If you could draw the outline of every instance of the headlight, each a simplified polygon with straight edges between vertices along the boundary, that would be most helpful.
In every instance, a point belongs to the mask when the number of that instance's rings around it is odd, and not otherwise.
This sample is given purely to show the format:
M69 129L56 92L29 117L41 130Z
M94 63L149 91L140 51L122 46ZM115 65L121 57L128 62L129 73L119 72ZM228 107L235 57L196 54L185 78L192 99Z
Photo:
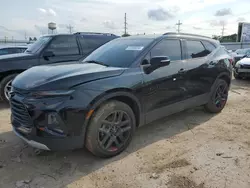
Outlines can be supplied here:
M241 66L240 61L238 61L235 66L236 68L240 68Z
M75 91L73 90L57 90L55 91L40 91L32 93L32 96L38 96L36 97L43 96L65 96L70 95Z

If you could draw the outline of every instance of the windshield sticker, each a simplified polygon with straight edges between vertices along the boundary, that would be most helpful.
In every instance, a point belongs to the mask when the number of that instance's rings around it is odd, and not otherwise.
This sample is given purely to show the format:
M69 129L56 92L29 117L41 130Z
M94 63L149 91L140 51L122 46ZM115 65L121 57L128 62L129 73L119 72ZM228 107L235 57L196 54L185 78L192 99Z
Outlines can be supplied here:
M125 49L127 50L136 51L140 51L145 47L141 46L129 46Z

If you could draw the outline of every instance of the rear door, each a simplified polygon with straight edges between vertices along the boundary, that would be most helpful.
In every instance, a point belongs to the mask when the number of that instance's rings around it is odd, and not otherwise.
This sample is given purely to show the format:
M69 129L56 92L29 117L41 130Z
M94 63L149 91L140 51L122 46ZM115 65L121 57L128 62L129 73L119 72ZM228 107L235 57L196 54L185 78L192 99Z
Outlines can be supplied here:
M211 56L216 47L211 43L207 41L186 39L185 42L186 55L185 56L185 69L186 73L185 82L185 88L187 88L187 93L185 96L186 99L191 98L198 97L210 92L211 85L213 81L214 76L212 71L209 70L213 67L209 65L213 62L211 62Z
M59 35L54 38L43 52L40 57L40 64L49 64L65 62L75 61L79 60L82 56L81 56L79 47L75 35L69 35L61 36ZM48 51L53 53L53 56L49 57L45 57L43 54Z

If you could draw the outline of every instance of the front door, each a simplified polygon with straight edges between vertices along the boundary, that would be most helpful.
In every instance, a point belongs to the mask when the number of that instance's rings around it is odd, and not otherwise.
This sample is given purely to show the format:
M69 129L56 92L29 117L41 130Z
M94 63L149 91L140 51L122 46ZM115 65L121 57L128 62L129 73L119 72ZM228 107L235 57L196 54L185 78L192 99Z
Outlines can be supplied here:
M155 120L176 112L182 110L182 106L177 104L182 101L184 97L185 90L183 82L184 69L184 65L182 59L182 47L180 39L164 39L154 46L150 52L147 57L148 62L152 57L161 56L168 56L170 59L170 64L159 68L150 73L143 73L144 82L143 93L143 108L144 110L146 123L149 123Z
M74 61L78 61L81 57L79 47L76 40L76 36L72 35L60 35L55 37L44 51L41 56L40 59L40 63L41 65L48 64L60 63ZM47 51L54 55L47 56L45 55Z

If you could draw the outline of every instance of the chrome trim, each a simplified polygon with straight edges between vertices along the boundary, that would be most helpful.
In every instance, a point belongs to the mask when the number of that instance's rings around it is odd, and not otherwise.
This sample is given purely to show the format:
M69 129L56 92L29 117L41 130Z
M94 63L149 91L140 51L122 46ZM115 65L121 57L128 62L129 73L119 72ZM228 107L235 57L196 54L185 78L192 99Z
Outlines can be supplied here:
M13 127L13 132L20 138L26 142L26 143L35 148L43 150L51 150L45 145L40 143L33 140L28 140L17 132Z

